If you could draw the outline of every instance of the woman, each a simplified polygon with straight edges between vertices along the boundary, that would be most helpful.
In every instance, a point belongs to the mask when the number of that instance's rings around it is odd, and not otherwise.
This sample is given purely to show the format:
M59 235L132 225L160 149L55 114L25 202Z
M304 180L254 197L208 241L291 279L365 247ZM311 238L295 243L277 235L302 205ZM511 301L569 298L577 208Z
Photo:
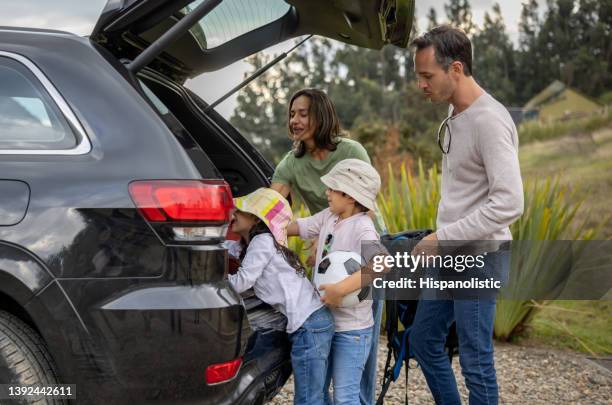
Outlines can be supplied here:
M326 93L320 90L308 88L297 92L290 98L288 113L288 131L294 143L294 148L288 152L278 165L273 176L271 188L286 197L293 191L298 193L312 215L328 207L328 200L326 194L326 187L319 179L328 173L339 161L354 158L370 163L370 159L364 147L358 142L341 136L340 124L334 105ZM362 404L370 404L374 403L376 371L376 358L382 311L382 302L373 300L374 331L370 353L362 378L360 398ZM379 232L383 233L385 229L381 216L376 214L375 224Z
M294 142L294 149L288 152L278 165L272 179L272 188L287 197L291 191L297 192L302 198L312 215L328 207L327 199L325 192L326 188L319 178L326 174L340 161L345 159L354 158L371 163L366 151L360 143L347 138L341 137L339 121L334 105L325 92L315 89L302 89L293 95L289 104L288 128L290 136Z

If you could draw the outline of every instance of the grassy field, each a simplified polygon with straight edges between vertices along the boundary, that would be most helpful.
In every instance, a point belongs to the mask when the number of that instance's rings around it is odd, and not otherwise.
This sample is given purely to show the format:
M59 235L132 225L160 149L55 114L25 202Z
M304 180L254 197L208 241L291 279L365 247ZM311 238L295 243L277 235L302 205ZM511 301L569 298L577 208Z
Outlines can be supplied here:
M575 221L587 221L589 226L596 227L604 223L601 236L606 239L612 238L612 157L612 127L608 127L591 134L576 135L539 142L530 143L521 147L520 156L523 178L526 183L549 176L559 176L560 183L569 186L573 193L570 197L576 201L583 200L583 205ZM579 351L580 352L612 355L612 301L557 301L551 303L537 314L527 333L518 341L524 344L542 345Z
M591 354L606 355L612 355L612 305L612 301L555 301L546 306L536 317L525 335L518 339L518 343L539 346L546 346L572 350Z
M560 183L568 186L573 193L571 198L577 201L584 200L575 222L586 220L591 227L596 227L609 218L608 222L602 230L602 237L606 239L612 238L612 206L610 202L612 198L612 125L591 134L581 134L539 142L528 143L520 148L520 158L523 177L525 183L549 176L559 176Z

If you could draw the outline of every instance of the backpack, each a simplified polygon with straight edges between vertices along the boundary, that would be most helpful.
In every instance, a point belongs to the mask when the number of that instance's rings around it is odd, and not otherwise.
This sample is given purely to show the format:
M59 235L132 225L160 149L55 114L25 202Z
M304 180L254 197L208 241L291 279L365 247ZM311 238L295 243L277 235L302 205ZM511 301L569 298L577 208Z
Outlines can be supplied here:
M408 380L409 360L415 356L409 345L409 336L415 317L419 300L403 300L385 299L385 330L387 337L387 357L384 370L381 392L375 405L384 405L384 397L389 388L390 384L398 379L403 365L405 365L406 391L405 400L408 404L407 387ZM382 236L382 241L388 243L401 240L419 240L432 232L431 230L420 230ZM458 342L455 324L453 321L446 339L445 347L451 363L454 355L458 353ZM401 325L404 330L399 330ZM394 362L391 366L392 357Z

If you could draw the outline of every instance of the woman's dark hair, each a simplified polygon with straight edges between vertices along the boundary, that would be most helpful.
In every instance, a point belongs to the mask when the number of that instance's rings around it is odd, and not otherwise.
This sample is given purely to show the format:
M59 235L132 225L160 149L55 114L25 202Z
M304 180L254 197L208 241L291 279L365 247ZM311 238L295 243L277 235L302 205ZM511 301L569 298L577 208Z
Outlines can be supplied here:
M315 126L314 137L315 144L317 149L326 149L332 151L336 150L341 131L338 116L333 103L327 94L321 90L310 88L306 88L296 92L290 99L288 111L288 118L287 122L289 134L292 135L290 123L291 111L294 100L301 96L305 96L310 99L309 118L310 126ZM294 144L294 155L299 158L305 156L306 150L303 140Z
M469 39L463 30L449 25L440 25L423 34L412 41L410 45L418 50L422 50L433 46L437 63L447 72L450 66L453 62L458 61L462 63L465 76L472 76L472 45Z
M276 248L277 252L281 253L286 262L295 269L297 274L303 277L306 275L306 271L297 254L288 248L278 243L272 234L275 249ZM263 221L259 220L251 229L249 233L249 241L252 241L255 236L267 233L271 234L271 232L267 226ZM240 262L242 262L245 256L249 244L242 238L240 239L241 251L239 258Z

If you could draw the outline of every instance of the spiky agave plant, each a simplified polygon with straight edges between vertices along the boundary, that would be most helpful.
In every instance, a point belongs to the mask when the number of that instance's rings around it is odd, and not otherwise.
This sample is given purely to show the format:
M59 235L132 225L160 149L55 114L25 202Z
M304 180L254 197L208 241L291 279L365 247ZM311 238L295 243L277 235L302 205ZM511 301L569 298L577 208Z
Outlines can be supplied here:
M574 194L570 194L567 186L560 185L558 179L547 178L543 183L536 181L529 187L525 187L525 211L521 218L511 226L513 237L517 242L513 245L512 253L510 279L500 296L511 298L498 300L494 329L495 337L501 340L508 340L521 333L547 301L555 299L562 293L580 255L580 245L570 245L570 240L590 240L596 238L601 228L589 229L585 221L578 223L574 221L583 201L575 202ZM537 300L529 299L536 296Z
M440 176L435 166L425 171L421 160L418 160L416 179L404 163L400 167L399 179L395 176L391 165L389 166L387 183L378 197L378 205L390 233L408 230L425 229L434 229L436 220L438 204L440 196Z

